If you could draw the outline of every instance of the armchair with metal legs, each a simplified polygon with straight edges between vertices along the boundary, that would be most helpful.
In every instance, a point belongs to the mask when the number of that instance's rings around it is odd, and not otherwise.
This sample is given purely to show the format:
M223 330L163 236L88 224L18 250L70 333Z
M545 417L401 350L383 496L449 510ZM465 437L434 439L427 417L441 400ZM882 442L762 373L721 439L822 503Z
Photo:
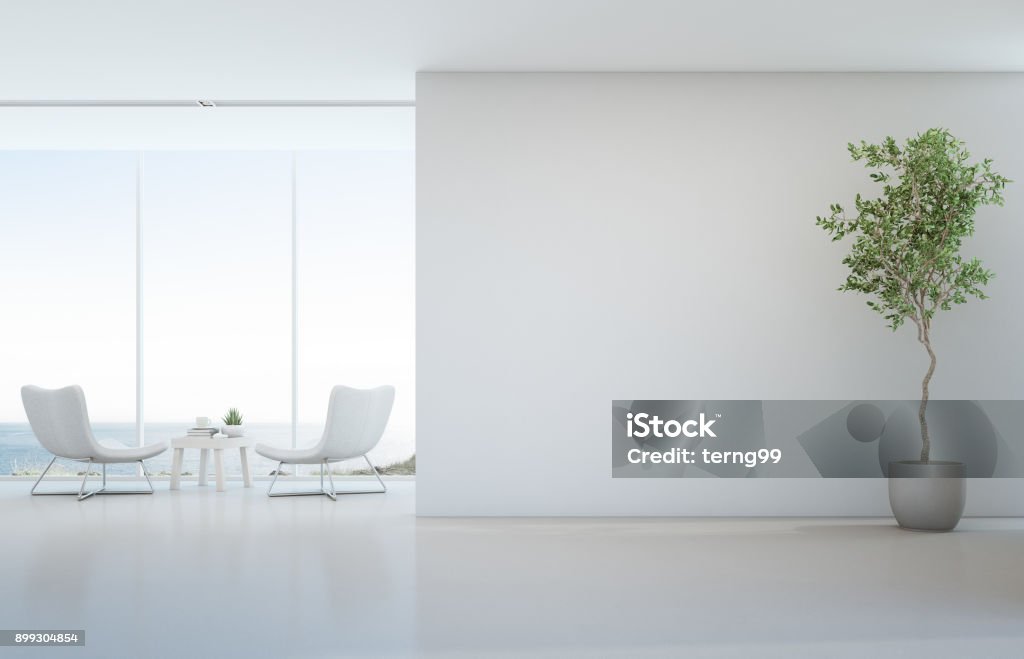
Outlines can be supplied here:
M44 448L55 455L29 491L33 495L76 495L79 501L98 494L151 494L155 491L143 461L162 453L167 447L165 442L139 447L114 448L99 444L93 435L82 388L77 385L51 390L29 385L21 388L22 399L32 430ZM36 491L41 482L59 457L86 464L81 484L77 491ZM149 490L107 490L106 464L121 464L139 462L148 485ZM86 486L94 465L101 465L101 486L87 491Z
M388 421L393 404L395 391L393 386L383 386L366 390L352 388L338 385L332 389L324 434L317 445L302 449L289 449L257 443L254 450L260 455L279 463L267 492L270 497L324 495L336 501L339 494L384 493L388 489L367 454L380 440ZM380 485L380 489L364 490L336 490L330 468L330 464L359 457L364 459ZM298 491L274 492L274 487L284 464L296 465L311 464L320 464L320 490ZM324 477L325 470L330 488L325 488Z

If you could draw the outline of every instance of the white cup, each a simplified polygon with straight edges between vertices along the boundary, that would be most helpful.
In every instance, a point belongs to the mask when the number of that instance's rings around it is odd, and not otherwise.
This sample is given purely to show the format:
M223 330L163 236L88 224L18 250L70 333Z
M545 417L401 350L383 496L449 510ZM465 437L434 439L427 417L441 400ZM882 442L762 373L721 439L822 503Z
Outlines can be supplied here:
M199 416L201 417L196 417L195 422L197 428L204 428L209 427L211 423L211 419L209 417Z

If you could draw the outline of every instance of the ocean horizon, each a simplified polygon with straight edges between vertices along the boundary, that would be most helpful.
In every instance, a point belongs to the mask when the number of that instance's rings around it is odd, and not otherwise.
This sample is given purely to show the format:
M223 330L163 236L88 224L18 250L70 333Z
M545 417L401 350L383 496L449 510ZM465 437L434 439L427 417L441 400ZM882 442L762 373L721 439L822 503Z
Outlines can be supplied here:
M27 422L0 423L0 475L40 473L54 456L39 443ZM405 461L416 452L411 434L388 432L369 456L378 468ZM134 446L136 438L135 423L100 423L92 423L93 434L101 444L112 446ZM264 443L290 446L291 423L252 423L245 426L246 436ZM145 423L144 436L147 444L165 441L185 435L189 425L171 422ZM300 448L310 446L318 442L324 427L314 424L298 424L297 444ZM173 450L169 450L145 462L151 475L165 475L171 472ZM278 464L249 451L249 465L253 476L269 475ZM224 455L224 468L227 476L242 474L238 450L227 450ZM184 452L183 473L197 474L199 465L199 450L191 449ZM135 464L108 465L108 475L135 475ZM366 468L365 462L355 459L332 466L336 470L353 470ZM69 470L82 470L83 463L58 458L57 464ZM303 473L311 473L315 466L303 467ZM212 479L212 459L208 469ZM285 467L291 471L295 467Z

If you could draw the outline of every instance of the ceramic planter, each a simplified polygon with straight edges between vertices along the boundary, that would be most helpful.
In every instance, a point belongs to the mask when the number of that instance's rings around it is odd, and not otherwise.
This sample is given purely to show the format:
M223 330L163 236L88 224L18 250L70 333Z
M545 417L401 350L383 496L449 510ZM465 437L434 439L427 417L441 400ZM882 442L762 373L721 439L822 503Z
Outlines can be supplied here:
M889 497L892 510L899 525L905 529L928 531L949 531L955 528L962 516L966 498L966 465L958 462L932 461L927 463L918 461L898 461L889 463Z

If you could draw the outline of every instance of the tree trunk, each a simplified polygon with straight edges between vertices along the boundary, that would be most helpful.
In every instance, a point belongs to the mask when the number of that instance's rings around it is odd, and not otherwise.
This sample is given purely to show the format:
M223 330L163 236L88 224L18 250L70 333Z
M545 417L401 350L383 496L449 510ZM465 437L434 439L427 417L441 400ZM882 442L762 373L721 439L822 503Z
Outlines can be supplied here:
M925 329L922 334L921 343L925 346L930 358L930 365L924 378L922 384L922 393L919 411L919 418L921 430L922 446L920 460L925 463L929 462L930 456L930 441L927 423L925 415L927 405L929 398L929 384L934 372L936 365L936 357L930 344L929 330Z

